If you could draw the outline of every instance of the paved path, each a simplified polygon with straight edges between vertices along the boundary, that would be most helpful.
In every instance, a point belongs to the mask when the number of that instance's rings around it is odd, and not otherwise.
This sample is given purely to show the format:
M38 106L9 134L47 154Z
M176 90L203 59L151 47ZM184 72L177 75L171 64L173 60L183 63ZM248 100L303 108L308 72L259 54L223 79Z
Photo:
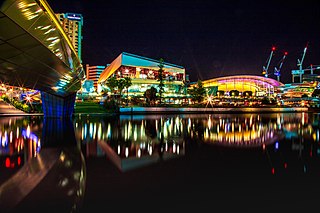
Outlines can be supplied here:
M26 113L22 111L17 109L11 105L1 100L0 101L0 115L10 114L25 115Z

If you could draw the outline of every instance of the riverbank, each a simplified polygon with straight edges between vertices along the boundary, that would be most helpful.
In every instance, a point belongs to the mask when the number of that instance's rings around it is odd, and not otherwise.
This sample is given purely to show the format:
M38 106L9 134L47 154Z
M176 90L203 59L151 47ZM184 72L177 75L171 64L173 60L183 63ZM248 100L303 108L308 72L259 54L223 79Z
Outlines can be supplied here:
M182 113L180 114L187 113L271 113L278 112L282 113L289 112L309 112L309 108L305 107L228 107L206 108L201 108L183 107L179 108L161 107L120 107L119 112L121 114L149 114L172 113Z

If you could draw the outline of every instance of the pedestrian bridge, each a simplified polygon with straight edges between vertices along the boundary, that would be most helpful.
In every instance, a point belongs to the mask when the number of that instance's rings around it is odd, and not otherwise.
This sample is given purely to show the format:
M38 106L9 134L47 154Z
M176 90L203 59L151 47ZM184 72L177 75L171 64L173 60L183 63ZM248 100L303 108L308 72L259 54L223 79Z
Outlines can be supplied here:
M45 0L0 0L0 82L14 86L40 90L41 94L44 115L51 117L66 117L71 116L73 112L76 93L81 87L81 81L85 76L83 68L75 50L68 37L61 26L53 11Z

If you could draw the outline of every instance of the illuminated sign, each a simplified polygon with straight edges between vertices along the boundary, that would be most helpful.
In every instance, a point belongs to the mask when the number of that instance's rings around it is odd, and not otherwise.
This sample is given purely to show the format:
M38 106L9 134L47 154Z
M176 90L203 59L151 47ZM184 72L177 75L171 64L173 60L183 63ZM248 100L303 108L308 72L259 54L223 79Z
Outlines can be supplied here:
M80 14L67 13L66 15L66 19L67 18L70 20L82 20L82 15Z

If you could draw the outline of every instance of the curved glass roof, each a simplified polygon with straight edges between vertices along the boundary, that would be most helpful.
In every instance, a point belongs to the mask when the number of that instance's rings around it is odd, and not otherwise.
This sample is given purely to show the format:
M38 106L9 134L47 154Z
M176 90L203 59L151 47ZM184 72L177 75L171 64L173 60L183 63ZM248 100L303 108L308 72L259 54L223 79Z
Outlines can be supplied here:
M202 81L203 85L207 86L216 84L220 84L230 82L246 82L251 83L255 85L261 85L264 87L277 87L284 86L284 84L274 79L268 78L262 76L250 75L233 75L235 76L230 76L220 77Z

